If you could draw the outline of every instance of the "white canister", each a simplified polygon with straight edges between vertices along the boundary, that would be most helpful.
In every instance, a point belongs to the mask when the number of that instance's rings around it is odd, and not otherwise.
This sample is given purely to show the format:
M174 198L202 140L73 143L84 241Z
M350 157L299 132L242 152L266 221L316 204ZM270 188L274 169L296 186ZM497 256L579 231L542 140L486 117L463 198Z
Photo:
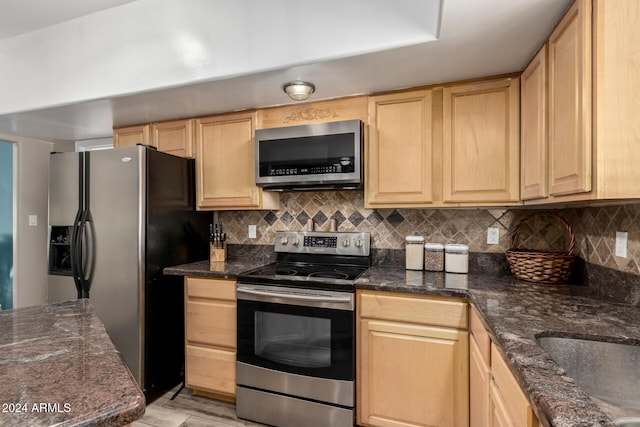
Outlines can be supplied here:
M423 253L424 237L412 235L405 238L406 262L406 270L423 270Z
M445 258L445 272L452 273L468 273L468 257L469 249L468 245L462 244L447 244L444 246Z

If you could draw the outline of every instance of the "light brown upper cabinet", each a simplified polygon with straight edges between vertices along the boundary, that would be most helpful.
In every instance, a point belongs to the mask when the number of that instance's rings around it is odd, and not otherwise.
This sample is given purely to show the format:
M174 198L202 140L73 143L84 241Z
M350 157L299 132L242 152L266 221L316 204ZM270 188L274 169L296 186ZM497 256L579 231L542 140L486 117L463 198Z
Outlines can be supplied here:
M578 0L570 8L551 35L548 42L549 54L549 193L553 195L574 194L591 190L591 72L591 1Z
M371 97L369 101L369 139L365 151L366 165L365 206L372 207L430 206L433 202L433 153L432 121L433 95L431 89Z
M500 80L445 86L443 94L443 196L444 203L458 203L468 205L512 205L520 203L519 192L520 188L519 153L519 78L508 78Z
M369 141L366 151L366 162L365 206L373 208L394 207L506 206L519 204L519 77L463 84L459 84L371 97L369 103Z
M115 128L113 137L114 147L125 147L134 146L138 144L150 145L150 126L148 125L143 125Z
M159 151L164 152L178 156L190 158L193 157L193 120L178 120L118 128L114 129L114 147L121 147L134 146L138 144L150 145L156 147Z
M226 210L277 209L279 204L279 194L264 191L255 185L255 149L254 145L255 113L236 113L197 119L195 120L196 176L197 210Z
M639 199L640 195L640 169L637 165L640 154L640 128L638 122L640 108L640 62L634 59L640 55L640 3L634 0L603 1L599 0L576 0L551 35L548 42L548 197L530 199L525 204L561 203L579 201ZM532 114L523 114L523 143L535 126L527 122ZM525 98L522 107L529 105Z
M548 165L547 100L547 45L545 44L524 71L521 78L521 200L528 200L548 197L548 178Z
M155 123L151 125L151 129L152 145L156 147L160 151L182 157L190 158L194 157L193 142L193 120L179 120Z

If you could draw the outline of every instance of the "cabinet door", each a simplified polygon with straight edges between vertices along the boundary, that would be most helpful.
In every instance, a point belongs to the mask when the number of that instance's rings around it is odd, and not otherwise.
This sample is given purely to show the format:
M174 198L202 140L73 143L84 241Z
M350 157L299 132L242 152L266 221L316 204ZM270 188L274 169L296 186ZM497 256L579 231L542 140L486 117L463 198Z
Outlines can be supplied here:
M125 147L134 146L138 144L150 145L149 129L149 125L142 125L138 126L133 126L114 129L114 147Z
M520 179L519 164L519 79L513 78L495 81L444 87L443 104L443 202L517 204L519 200Z
M452 329L367 319L361 319L359 333L360 365L358 383L358 424L373 426L468 426L468 332Z
M517 427L517 424L513 422L508 413L501 394L495 383L491 381L490 388L490 427Z
M548 145L547 125L547 49L546 43L527 67L521 76L521 200L530 200L548 197L547 177L548 173L547 149Z
M152 139L152 144L160 151L182 157L193 158L193 120L175 120L177 121L163 122L153 124L151 129Z
M470 351L469 362L469 384L470 408L469 410L471 427L488 427L490 424L490 413L489 390L491 376L489 367L483 358L482 354L472 334L469 339L469 347Z
M538 427L538 421L530 405L519 384L511 372L509 367L505 359L492 341L491 348L491 359L492 387L491 398L495 407L500 407L499 411L508 413L508 417L514 425L526 427Z
M592 182L591 111L592 102L591 73L591 0L576 0L551 35L548 42L549 84L549 194L554 195L572 194L591 191Z
M365 206L370 207L399 206L429 206L433 201L432 160L433 145L432 138L432 90L419 91L373 97L369 100L369 143L366 148L365 156L366 160Z
M254 113L242 113L196 119L196 146L197 206L199 210L210 209L246 209L277 208L278 197L272 194L264 195L264 201L262 190L255 185Z

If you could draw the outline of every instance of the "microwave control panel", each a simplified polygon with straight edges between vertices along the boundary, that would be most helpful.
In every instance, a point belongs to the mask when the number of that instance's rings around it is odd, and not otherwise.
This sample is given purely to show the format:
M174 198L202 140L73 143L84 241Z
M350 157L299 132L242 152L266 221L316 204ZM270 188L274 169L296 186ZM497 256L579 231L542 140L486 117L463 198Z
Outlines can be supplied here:
M344 168L339 164L335 164L331 165L327 165L306 167L289 167L273 168L269 169L269 176L277 176L300 175L318 174L333 173L342 173Z

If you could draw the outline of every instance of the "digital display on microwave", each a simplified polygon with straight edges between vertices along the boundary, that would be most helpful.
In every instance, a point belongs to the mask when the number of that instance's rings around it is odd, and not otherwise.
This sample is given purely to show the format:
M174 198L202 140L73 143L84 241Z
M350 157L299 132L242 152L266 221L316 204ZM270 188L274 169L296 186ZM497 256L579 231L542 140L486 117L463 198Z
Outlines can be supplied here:
M349 173L354 172L355 152L354 154L353 134L345 133L290 139L281 139L260 141L258 146L260 163L259 176L280 176Z

